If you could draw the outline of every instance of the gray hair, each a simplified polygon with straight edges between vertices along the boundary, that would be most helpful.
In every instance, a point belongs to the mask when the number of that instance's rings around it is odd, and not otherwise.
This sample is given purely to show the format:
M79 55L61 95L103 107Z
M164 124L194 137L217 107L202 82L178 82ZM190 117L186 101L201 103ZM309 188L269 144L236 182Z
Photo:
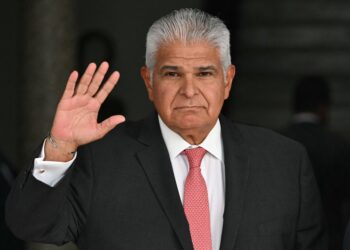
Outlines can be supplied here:
M153 70L156 58L156 54L161 45L169 42L180 41L184 42L205 41L211 44L219 50L221 62L225 72L231 64L230 47L230 33L223 21L200 10L196 9L185 9L176 10L154 22L147 33L146 46L146 66L152 70Z

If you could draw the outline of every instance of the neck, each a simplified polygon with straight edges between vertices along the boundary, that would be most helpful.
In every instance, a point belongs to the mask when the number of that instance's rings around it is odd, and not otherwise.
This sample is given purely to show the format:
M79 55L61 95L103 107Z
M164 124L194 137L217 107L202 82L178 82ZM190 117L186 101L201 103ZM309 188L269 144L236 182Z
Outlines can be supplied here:
M164 123L160 116L158 116L160 124L165 128L165 127L182 138L183 140L192 145L198 145L202 143L207 137L212 130L218 122L218 120L213 124L206 124L208 125L203 127L187 128L181 128L172 126Z
M205 133L179 133L177 132L182 138L190 144L193 145L198 145L202 143L207 136L209 132Z
M204 128L200 128L184 129L178 129L170 128L178 134L186 141L190 144L193 145L198 145L202 143L208 135L215 125L216 124L213 124L209 126Z

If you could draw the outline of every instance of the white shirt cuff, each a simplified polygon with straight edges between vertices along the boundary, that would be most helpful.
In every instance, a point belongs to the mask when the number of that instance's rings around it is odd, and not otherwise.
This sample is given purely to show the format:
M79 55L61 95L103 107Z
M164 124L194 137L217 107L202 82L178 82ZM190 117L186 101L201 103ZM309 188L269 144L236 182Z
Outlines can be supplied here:
M73 159L67 162L45 161L44 162L45 154L44 149L46 141L45 139L39 157L34 159L33 176L38 180L52 187L54 187L64 176L66 172L72 164L76 158L77 154L78 153L75 153Z

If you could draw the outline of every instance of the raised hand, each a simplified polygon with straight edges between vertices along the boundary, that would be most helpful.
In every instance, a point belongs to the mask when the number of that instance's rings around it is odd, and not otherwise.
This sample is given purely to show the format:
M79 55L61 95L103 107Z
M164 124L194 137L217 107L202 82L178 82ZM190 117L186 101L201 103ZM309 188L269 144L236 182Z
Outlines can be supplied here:
M96 71L95 63L90 63L77 85L78 75L76 71L72 72L69 78L63 95L58 105L51 130L51 138L45 143L45 160L61 161L65 161L69 160L73 157L72 153L80 146L101 138L117 125L125 120L124 116L118 115L112 116L100 123L97 122L98 113L101 106L116 84L119 78L119 74L116 70L111 74L107 81L101 86L102 82L109 67L107 62L103 62Z

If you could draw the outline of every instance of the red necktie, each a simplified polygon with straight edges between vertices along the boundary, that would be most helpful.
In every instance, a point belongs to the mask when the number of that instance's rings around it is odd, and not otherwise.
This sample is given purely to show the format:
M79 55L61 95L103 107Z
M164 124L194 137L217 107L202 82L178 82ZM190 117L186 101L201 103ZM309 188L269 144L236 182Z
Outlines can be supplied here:
M189 162L190 168L188 175L186 179L184 195L184 210L189 224L192 241L194 250L212 250L209 206L207 189L205 181L201 173L200 167L202 159L206 153L206 150L200 147L197 148L184 150L184 153L187 157Z

